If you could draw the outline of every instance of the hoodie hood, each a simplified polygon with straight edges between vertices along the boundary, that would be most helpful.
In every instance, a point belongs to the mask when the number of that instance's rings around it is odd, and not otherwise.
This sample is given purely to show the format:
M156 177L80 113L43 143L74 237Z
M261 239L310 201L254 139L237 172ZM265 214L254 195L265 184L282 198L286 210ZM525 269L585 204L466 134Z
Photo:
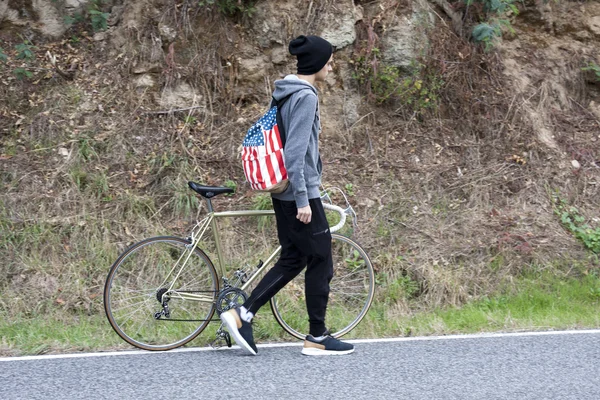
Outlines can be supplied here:
M275 89L273 93L273 97L277 100L279 100L287 96L302 90L309 89L317 96L317 92L315 87L306 81L300 79L295 75L288 75L283 79L275 81Z

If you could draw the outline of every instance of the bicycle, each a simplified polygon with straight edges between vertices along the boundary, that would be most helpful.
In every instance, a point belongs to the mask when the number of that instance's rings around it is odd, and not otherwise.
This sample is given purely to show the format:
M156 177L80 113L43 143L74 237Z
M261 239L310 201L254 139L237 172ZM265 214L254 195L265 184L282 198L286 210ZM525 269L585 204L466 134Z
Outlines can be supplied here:
M147 350L171 350L194 340L212 321L221 322L215 315L244 303L247 297L246 290L276 259L282 247L276 248L265 261L260 261L253 272L237 268L230 277L226 277L217 219L227 218L274 215L274 210L240 210L215 212L212 203L214 196L235 192L229 187L205 186L189 181L188 186L206 200L208 215L195 225L188 237L161 236L145 239L133 245L123 252L110 268L104 288L104 308L111 326L120 337L133 346ZM326 193L322 198L324 208L339 214L340 221L331 228L334 270L327 312L327 323L336 338L351 332L365 316L373 300L375 279L373 266L366 252L353 239L334 233L345 225L347 215L351 216L355 225L357 216L344 195L346 209L331 204L331 198ZM303 274L302 273L270 300L271 311L283 329L296 338L303 339L308 332L308 319L303 298ZM218 270L207 254L198 246L209 227L212 232L218 260ZM232 341L221 323L210 346L223 341L230 347Z

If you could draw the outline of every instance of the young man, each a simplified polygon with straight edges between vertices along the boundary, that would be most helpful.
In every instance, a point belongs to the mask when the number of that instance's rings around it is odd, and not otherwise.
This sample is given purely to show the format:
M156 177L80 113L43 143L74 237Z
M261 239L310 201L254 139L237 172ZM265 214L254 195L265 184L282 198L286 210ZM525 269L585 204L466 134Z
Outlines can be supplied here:
M331 69L333 48L329 42L317 36L300 36L290 42L288 51L297 57L297 73L276 81L273 97L277 100L290 96L280 110L286 134L286 141L284 151L286 168L290 184L283 193L272 195L279 239L282 249L279 260L260 282L242 306L222 313L220 317L239 346L255 355L257 351L252 332L251 319L263 305L306 267L305 278L305 294L310 327L309 335L305 339L302 353L306 355L323 355L346 354L354 351L353 345L339 341L330 335L325 325L325 317L329 293L329 284L333 275L333 265L331 251L331 235L320 197L321 172L322 168L318 145L320 129L318 98L315 82L324 81Z

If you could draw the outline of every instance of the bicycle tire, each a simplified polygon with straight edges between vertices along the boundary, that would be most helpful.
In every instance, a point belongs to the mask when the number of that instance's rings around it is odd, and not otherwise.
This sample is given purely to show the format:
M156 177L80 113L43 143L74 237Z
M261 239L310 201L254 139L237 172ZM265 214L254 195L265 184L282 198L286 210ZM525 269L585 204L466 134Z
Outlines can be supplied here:
M375 289L375 278L373 266L367 254L361 246L353 240L345 236L333 233L332 238L332 251L334 270L334 275L330 284L330 292L327 310L326 323L333 337L339 338L354 329L366 315L372 303ZM309 327L305 301L304 286L304 274L300 274L279 291L270 301L271 309L275 318L284 330L298 339L304 339L308 333Z
M195 248L181 274L176 280L182 284L174 286L175 291L202 294L213 301L198 301L185 299L165 293L175 274L169 274L179 258L189 250L190 240L174 237L155 237L144 240L133 245L120 255L109 271L104 288L104 308L110 324L117 334L128 343L141 349L155 351L170 350L184 345L197 337L206 327L214 315L219 283L215 269L209 257L199 248ZM164 299L168 297L169 318L163 314L159 320L154 314L164 309L159 298Z

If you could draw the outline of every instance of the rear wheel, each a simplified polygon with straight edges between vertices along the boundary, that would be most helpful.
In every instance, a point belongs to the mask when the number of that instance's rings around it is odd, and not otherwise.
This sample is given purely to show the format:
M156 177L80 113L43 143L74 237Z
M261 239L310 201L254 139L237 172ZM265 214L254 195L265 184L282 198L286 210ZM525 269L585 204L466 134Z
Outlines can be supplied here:
M183 345L197 337L212 319L215 309L215 299L219 289L217 275L212 263L205 253L197 248L192 251L190 241L174 237L155 237L140 242L127 249L117 260L110 269L104 288L104 300L105 312L112 327L121 338L136 347L147 350L169 350Z
M330 285L330 292L325 323L334 337L341 337L356 327L366 314L372 302L374 294L374 271L369 257L359 244L347 237L332 233L332 251L334 271L334 275ZM309 331L308 315L306 309L304 287L304 273L300 275L286 285L270 302L273 313L279 324L289 333L299 339L304 339Z

